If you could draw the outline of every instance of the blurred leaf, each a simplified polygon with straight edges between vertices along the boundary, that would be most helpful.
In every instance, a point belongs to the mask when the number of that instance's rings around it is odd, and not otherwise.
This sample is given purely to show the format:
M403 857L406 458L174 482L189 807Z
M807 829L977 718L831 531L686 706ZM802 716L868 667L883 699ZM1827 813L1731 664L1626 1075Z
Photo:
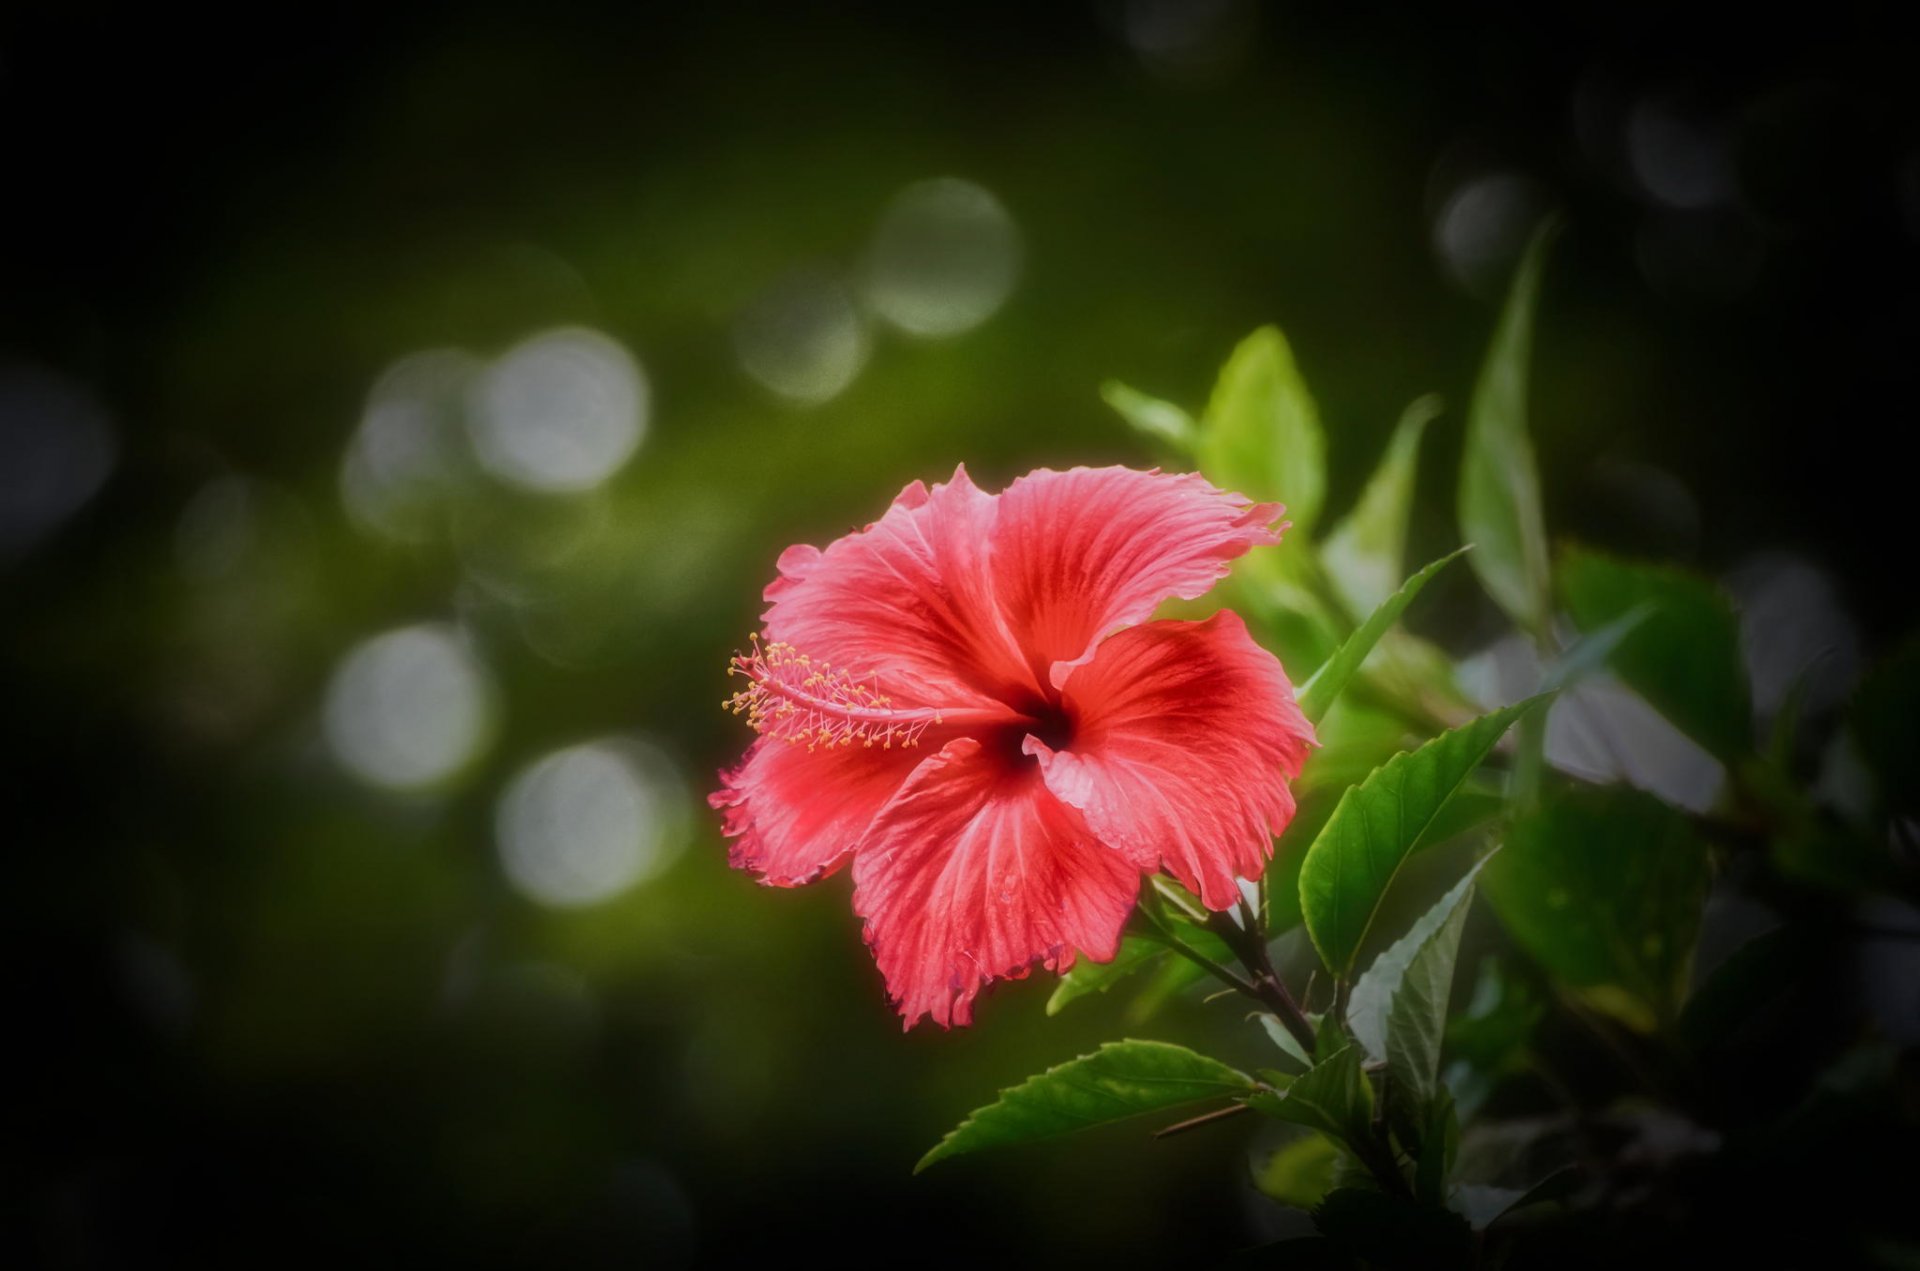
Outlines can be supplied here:
M1373 1059L1386 1060L1397 1089L1408 1091L1421 1109L1433 1098L1459 941L1481 863L1468 872L1401 938L1382 952L1354 985L1347 1011L1348 1026Z
M1567 647L1544 673L1541 686L1543 691L1555 691L1572 686L1599 669L1611 660L1622 641L1654 612L1652 604L1640 604L1583 636Z
M1332 1188L1341 1149L1334 1141L1319 1133L1309 1133L1283 1146L1271 1156L1255 1175L1255 1185L1264 1194L1283 1203L1308 1210L1318 1204Z
M1689 997L1679 1019L1679 1037L1694 1052L1725 1048L1738 1042L1742 1028L1769 1004L1782 1000L1816 963L1817 943L1805 928L1796 924L1777 927L1748 940L1726 958Z
M1411 403L1401 416L1382 459L1353 509L1328 535L1321 550L1322 561L1337 592L1355 616L1372 612L1387 601L1404 575L1404 552L1409 514L1414 494L1419 446L1425 427L1441 413L1441 398L1430 394Z
M1435 821L1442 806L1486 757L1511 724L1547 700L1537 696L1482 717L1393 758L1346 794L1306 855L1300 878L1301 905L1309 933L1326 966L1342 979L1348 977L1383 896L1405 860Z
M1104 1044L1099 1050L1062 1064L1003 1091L996 1102L976 1110L916 1164L915 1173L942 1159L989 1148L1044 1139L1205 1099L1247 1094L1256 1086L1246 1074L1180 1046L1158 1042L1129 1040Z
M1447 1079L1464 1116L1471 1116L1502 1078L1524 1068L1535 1028L1546 1013L1546 1002L1534 985L1495 955L1481 958L1467 1006L1448 1021L1444 1050L1455 1058L1447 1067Z
M1311 532L1323 503L1325 479L1325 438L1315 405L1299 374L1290 347L1278 327L1266 326L1255 331L1237 346L1220 373L1202 421L1196 450L1201 471L1218 486L1263 501L1283 501L1295 534L1303 538Z
M1738 617L1729 598L1711 581L1675 568L1627 563L1593 552L1569 548L1560 562L1560 584L1571 617L1584 631L1597 632L1643 608L1652 612L1620 636L1610 661L1624 679L1671 722L1724 762L1736 761L1751 749L1751 706L1741 650Z
M1569 1193L1578 1179L1572 1168L1561 1168L1529 1187L1521 1189L1474 1184L1463 1184L1454 1189L1450 1207L1466 1218L1473 1231L1483 1231L1506 1214L1527 1205L1558 1198Z
M1457 508L1463 540L1479 547L1471 561L1489 595L1525 630L1544 634L1550 622L1549 564L1538 476L1527 424L1528 365L1539 280L1547 248L1558 228L1552 219L1537 228L1516 273L1469 405Z
M1473 1251L1472 1233L1465 1219L1447 1209L1364 1188L1344 1188L1330 1193L1315 1211L1315 1224L1323 1234L1373 1267L1395 1271L1443 1271L1471 1266Z
M1308 792L1301 797L1295 816L1276 841L1275 854L1264 878L1267 894L1267 928L1271 936L1277 936L1299 925L1304 920L1300 907L1299 878L1308 848L1332 814L1338 801L1329 793ZM1387 752L1397 749L1397 741Z
M1047 1015L1054 1015L1076 999L1095 993L1103 993L1115 983L1153 966L1172 953L1164 942L1150 935L1129 935L1123 941L1115 957L1106 963L1080 960L1062 976L1046 1007Z
M1500 854L1484 873L1484 888L1496 912L1513 936L1556 980L1631 1027L1647 1032L1674 1018L1686 982L1709 879L1708 853L1684 816L1649 794L1621 787L1570 790L1512 825Z
M1178 406L1141 392L1117 380L1107 380L1099 387L1102 399L1139 433L1151 440L1164 444L1183 454L1191 453L1196 437L1195 425L1189 414Z
M1284 1092L1262 1092L1247 1101L1268 1116L1325 1133L1347 1143L1366 1143L1372 1132L1373 1091L1362 1068L1363 1050L1349 1041L1328 1058L1321 1059L1311 1070L1295 1079Z
M1145 984L1139 993L1126 1007L1124 1018L1131 1024L1142 1024L1151 1019L1169 1001L1191 986L1208 979L1208 971L1188 958L1175 953L1155 964Z
M1300 690L1299 705L1310 721L1319 722L1384 634L1395 624L1410 603L1442 568L1468 550L1463 547L1429 564L1413 575L1354 632Z
M1860 685L1849 706L1847 725L1862 760L1875 777L1883 812L1896 815L1920 809L1920 642L1911 642L1891 659L1875 668Z

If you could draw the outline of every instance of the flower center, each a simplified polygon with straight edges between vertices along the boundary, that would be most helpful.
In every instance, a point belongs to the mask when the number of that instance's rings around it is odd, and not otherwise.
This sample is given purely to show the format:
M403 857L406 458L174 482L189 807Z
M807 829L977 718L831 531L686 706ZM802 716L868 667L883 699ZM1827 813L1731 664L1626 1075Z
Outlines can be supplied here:
M805 743L810 751L823 746L915 746L929 727L951 724L957 726L1006 722L1009 713L1003 709L923 707L895 707L871 674L858 677L825 661L816 661L783 642L762 643L758 634L750 636L750 652L733 657L727 673L745 677L749 684L722 704L737 714L745 715L750 727L760 734L794 743Z
M1075 730L1074 721L1067 711L1058 704L1048 703L1032 711L1032 724L1025 731L1056 752L1066 750L1072 742Z

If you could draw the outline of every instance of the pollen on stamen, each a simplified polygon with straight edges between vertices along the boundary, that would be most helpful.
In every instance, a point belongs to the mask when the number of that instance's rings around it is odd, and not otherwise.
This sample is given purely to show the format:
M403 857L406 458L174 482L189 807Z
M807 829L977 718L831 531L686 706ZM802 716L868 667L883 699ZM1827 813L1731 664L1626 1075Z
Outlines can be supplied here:
M844 669L835 670L824 660L817 663L785 642L763 642L756 633L749 637L750 651L733 657L727 673L744 676L750 684L723 704L736 714L743 715L755 732L815 750L824 747L846 747L857 741L865 747L913 746L937 716L924 710L896 711L871 674L863 681Z

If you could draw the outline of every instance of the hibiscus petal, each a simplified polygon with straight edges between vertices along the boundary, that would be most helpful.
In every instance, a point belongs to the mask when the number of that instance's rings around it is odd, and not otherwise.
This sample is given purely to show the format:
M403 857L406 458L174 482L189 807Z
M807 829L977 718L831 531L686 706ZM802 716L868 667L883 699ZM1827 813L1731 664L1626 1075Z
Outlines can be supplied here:
M1140 871L1092 837L1080 816L1049 793L1031 764L1004 749L961 737L919 767L879 817L859 847L854 861L855 909L866 921L866 937L907 1028L926 1014L943 1027L970 1023L973 998L990 981L1023 977L1036 961L1056 970L1070 966L1077 950L1097 962L1112 959L1137 896Z
M758 873L765 885L798 886L832 873L843 865L860 838L927 752L910 748L850 747L817 748L763 737L751 746L739 766L721 774L722 788L709 796L709 805L723 812L723 833L731 840L730 865Z
M779 559L780 577L765 590L769 606L764 615L767 638L861 676L875 675L878 690L903 707L979 708L1013 696L1029 697L1035 683L995 603L986 560L996 500L975 487L962 466L950 481L928 489L917 482L907 487L880 520L820 550L792 547Z
M1224 493L1199 476L1110 468L1036 472L1015 481L1000 497L993 538L994 568L1000 604L1037 674L1059 687L1075 665L1090 657L1095 640L1118 627L1145 620L1169 596L1192 599L1206 592L1228 572L1231 562L1253 547L1279 543L1279 532L1269 528L1284 510L1280 504L1254 504L1241 495Z
M1253 641L1237 614L1224 610L1203 622L1158 621L1121 631L1102 642L1064 684L1064 707L1073 724L1071 742L1057 753L1032 736L1023 748L1038 758L1047 786L1064 802L1079 810L1093 833L1146 870L1165 869L1215 910L1229 909L1241 897L1235 878L1258 878L1271 854L1273 838L1291 821L1295 804L1287 783L1298 774L1314 738L1277 659Z

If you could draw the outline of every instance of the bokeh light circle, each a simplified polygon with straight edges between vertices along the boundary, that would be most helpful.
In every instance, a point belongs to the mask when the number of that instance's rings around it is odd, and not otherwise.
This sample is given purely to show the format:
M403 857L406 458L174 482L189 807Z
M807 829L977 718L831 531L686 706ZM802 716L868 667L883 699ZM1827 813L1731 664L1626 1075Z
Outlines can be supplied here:
M485 670L455 630L441 624L422 624L375 636L352 649L338 666L327 689L323 723L330 750L346 769L369 784L397 790L419 789L444 781L466 766L482 749L490 733L492 696Z
M644 437L650 411L650 386L640 366L623 346L603 334L583 328L562 328L530 337L507 352L480 377L468 414L468 425L478 459L489 472L512 484L541 493L581 492L604 483L628 461Z

